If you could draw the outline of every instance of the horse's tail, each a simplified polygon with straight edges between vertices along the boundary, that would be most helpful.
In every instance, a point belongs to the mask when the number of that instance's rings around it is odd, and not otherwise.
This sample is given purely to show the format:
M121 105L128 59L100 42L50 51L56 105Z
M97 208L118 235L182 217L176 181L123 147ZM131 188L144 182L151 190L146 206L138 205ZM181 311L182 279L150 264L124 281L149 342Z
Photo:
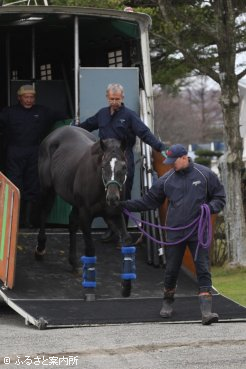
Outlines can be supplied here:
M44 191L53 187L52 183L51 166L52 157L54 153L59 145L55 143L54 142L50 143L47 136L47 138L41 144L39 150L39 164L38 162L39 178L40 182L41 190Z

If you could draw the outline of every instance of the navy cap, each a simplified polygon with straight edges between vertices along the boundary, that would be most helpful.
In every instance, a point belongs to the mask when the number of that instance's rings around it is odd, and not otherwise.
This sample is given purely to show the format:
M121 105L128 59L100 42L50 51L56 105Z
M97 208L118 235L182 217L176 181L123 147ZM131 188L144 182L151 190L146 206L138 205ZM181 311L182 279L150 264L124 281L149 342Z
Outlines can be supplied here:
M178 158L188 154L187 149L186 151L185 147L180 144L173 144L166 152L166 156L167 156L164 162L164 164L173 164Z

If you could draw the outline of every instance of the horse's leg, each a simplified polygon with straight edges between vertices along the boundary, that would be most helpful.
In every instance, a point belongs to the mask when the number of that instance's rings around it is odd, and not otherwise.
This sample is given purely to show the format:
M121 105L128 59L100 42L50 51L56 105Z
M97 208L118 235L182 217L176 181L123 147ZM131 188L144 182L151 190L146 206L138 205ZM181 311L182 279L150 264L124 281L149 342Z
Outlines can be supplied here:
M122 276L121 289L121 293L123 297L129 297L131 293L131 289L132 285L131 281L136 278L135 257L135 247L131 246L132 239L130 235L127 231L125 219L122 213L119 213L114 218L110 218L106 221L110 222L111 226L115 233L119 234L119 239L117 247L121 249L122 259L122 271L121 278Z
M131 244L132 242L132 238L130 234L129 234L127 230L125 218L123 214L121 213L119 216L119 223L120 241L121 245L125 246ZM118 220L118 217L117 218Z
M83 280L82 284L85 289L85 301L94 301L95 299L96 276L96 272L95 263L96 263L95 248L92 238L91 233L91 227L92 219L88 211L84 209L80 209L80 224L83 235L85 246L85 256L82 257L81 260L83 264Z
M69 218L69 235L70 239L69 256L69 262L73 268L73 272L78 273L79 266L77 258L77 238L77 233L79 226L79 213L78 208L74 207L73 207L70 213Z
M40 218L40 227L37 239L38 243L35 250L35 256L37 260L42 260L44 255L45 255L46 243L46 238L47 240L45 228L47 218L53 206L55 199L55 193L53 189L49 189L46 193L42 195L41 203Z
M136 279L136 272L135 257L136 247L134 246L124 246L121 248L122 260L122 272L121 276L122 280L121 285L121 292L123 297L129 297L131 293L131 285L132 287L131 281L135 279Z
M90 215L83 212L80 212L80 227L83 233L83 236L85 244L85 256L92 257L90 256L95 256L95 248L93 240L91 234L91 227L92 219Z
M106 218L105 221L110 227L113 231L114 233L118 235L118 242L117 247L120 248L123 246L124 246L128 245L132 243L132 238L130 234L128 232L126 226L125 219L122 213L118 214L117 214L112 217Z

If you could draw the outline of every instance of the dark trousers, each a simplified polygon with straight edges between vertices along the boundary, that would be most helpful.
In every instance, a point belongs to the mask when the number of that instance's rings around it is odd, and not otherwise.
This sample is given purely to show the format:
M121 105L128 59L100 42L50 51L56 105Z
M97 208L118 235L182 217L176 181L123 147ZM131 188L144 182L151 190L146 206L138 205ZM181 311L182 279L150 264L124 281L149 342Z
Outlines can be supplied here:
M5 171L7 177L19 188L21 195L22 201L36 201L39 197L40 191L38 171L38 146L28 147L23 147L9 146L7 150L6 162Z
M166 246L165 250L166 256L166 268L165 272L164 285L165 289L172 289L176 288L178 277L186 247L187 244L194 260L196 250L197 246L197 241L186 241L176 245L170 246ZM199 292L210 292L212 288L212 283L210 269L209 253L208 249L200 248L198 253L197 260L193 262L195 263L197 277L199 289Z
M125 185L125 189L124 200L128 200L131 199L131 193L133 185L134 175L128 175L126 181Z

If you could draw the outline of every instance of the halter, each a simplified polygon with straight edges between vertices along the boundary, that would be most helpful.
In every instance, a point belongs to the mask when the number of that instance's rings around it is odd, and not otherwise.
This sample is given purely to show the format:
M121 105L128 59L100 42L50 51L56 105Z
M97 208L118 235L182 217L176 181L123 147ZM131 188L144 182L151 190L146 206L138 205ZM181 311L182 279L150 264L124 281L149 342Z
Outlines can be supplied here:
M107 191L109 186L112 184L116 184L121 192L124 184L125 184L126 180L126 175L125 178L122 184L121 184L116 180L110 180L106 182L104 178L103 173L104 167L102 167L102 179L105 189L105 191Z
M106 192L108 188L111 184L115 184L119 187L120 191L122 191L123 186L126 180L126 176L125 175L125 179L123 183L121 185L118 181L114 180L109 180L107 183L104 179L104 178L102 174L102 179L105 189Z

